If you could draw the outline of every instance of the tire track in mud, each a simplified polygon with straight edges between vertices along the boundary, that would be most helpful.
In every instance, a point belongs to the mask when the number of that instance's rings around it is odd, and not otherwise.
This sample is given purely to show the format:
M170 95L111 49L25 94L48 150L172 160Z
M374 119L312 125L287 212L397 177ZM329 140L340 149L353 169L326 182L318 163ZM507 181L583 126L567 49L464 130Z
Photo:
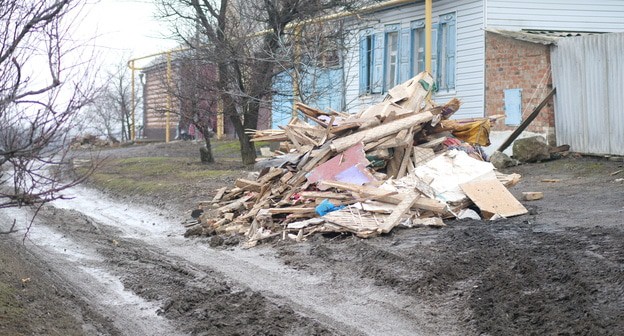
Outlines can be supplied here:
M218 250L208 248L208 243L182 238L183 229L181 225L168 223L169 219L159 215L158 210L142 207L134 207L107 200L99 194L86 189L79 189L73 201L54 204L57 208L50 208L42 213L48 223L57 223L55 228L82 246L88 246L104 259L107 269L120 279L126 290L160 306L158 313L176 323L181 331L186 333L208 335L311 335L377 335L381 334L404 335L426 335L435 334L429 327L431 317L421 303L387 289L375 286L372 281L363 279L356 275L317 272L313 275L284 266L269 248Z

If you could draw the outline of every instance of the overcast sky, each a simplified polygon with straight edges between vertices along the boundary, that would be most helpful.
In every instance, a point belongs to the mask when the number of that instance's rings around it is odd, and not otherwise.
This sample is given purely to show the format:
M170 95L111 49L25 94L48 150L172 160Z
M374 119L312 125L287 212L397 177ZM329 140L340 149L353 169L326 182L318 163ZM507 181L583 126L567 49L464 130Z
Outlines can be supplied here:
M84 10L83 19L79 25L79 34L83 40L95 36L94 44L98 49L98 57L103 58L105 64L118 64L121 58L135 58L167 50L175 47L177 42L164 38L169 31L166 23L155 18L157 10L152 0L100 0L93 3L88 4Z

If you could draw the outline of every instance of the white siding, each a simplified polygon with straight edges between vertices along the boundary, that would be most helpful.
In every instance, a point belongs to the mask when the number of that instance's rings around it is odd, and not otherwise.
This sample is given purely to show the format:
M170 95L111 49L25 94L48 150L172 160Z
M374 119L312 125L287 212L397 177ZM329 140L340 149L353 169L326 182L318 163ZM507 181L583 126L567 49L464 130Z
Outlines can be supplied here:
M624 104L624 78L622 74L624 70L624 33L617 33L560 39L552 53L553 82L557 90L555 98L555 115L557 144L569 144L572 151L595 154L609 154L624 155L624 114L621 109Z
M624 31L624 0L596 0L590 1L582 0L486 0L487 13L486 28L493 28L513 30L529 29L542 30L601 32L619 32Z
M483 7L483 0L442 0L433 2L433 11L432 16L436 18L445 13L456 12L457 36L456 80L455 91L445 95L437 95L433 98L439 103L443 103L454 97L460 98L464 104L455 116L459 118L470 117L482 117L484 109L484 56L485 36L482 29L484 24ZM354 26L348 46L349 52L345 58L346 110L353 113L359 111L372 103L382 100L383 94L359 96L359 58L358 33L361 28L373 28L377 31L383 31L383 27L388 24L400 24L404 28L409 27L411 21L424 19L424 2L381 11L373 14L361 16L357 22L351 22Z

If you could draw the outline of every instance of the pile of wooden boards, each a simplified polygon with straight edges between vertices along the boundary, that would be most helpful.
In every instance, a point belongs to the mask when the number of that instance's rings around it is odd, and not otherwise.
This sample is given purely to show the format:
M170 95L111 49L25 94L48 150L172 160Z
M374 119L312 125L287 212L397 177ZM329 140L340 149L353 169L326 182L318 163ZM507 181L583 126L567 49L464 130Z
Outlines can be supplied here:
M253 131L253 141L279 141L281 146L276 156L263 162L264 167L255 178L238 179L233 188L224 187L218 190L213 200L199 205L204 214L199 217L200 224L193 230L204 235L231 233L246 235L248 247L267 237L278 236L300 240L311 234L319 232L349 232L361 237L369 237L388 232L398 225L413 226L419 225L444 226L443 219L461 216L460 212L474 203L483 203L482 213L486 218L519 214L527 212L503 186L517 183L519 175L506 176L496 173L490 163L480 160L479 153L468 146L464 147L450 134L462 124L448 119L460 106L459 100L453 99L443 106L438 106L430 99L434 85L432 77L427 73L423 73L391 89L383 102L374 105L356 115L321 111L302 104L295 105L300 114L279 130Z

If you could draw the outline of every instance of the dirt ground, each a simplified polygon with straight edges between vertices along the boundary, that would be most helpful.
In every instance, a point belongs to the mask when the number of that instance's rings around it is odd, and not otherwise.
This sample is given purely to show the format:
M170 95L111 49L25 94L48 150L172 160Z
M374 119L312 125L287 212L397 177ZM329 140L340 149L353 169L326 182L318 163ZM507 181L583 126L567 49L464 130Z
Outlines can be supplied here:
M189 181L196 188L175 188L159 194L123 195L81 187L73 191L74 200L55 203L43 209L22 245L23 232L0 236L0 335L457 335L624 335L624 188L622 163L601 158L572 156L564 159L509 168L505 172L519 172L524 178L512 191L518 198L523 191L543 191L545 199L524 203L531 214L490 222L469 220L447 221L447 228L396 229L386 236L365 240L350 236L316 236L304 243L275 242L247 250L238 249L236 238L226 238L223 246L212 248L210 239L187 239L182 236L189 209L212 194L217 187L228 185L247 168L228 160L205 168L228 171L213 178ZM154 144L103 151L110 157L145 156L196 157L197 143L179 142L167 145ZM0 231L6 229L15 217L24 224L28 212L15 210L0 213Z

